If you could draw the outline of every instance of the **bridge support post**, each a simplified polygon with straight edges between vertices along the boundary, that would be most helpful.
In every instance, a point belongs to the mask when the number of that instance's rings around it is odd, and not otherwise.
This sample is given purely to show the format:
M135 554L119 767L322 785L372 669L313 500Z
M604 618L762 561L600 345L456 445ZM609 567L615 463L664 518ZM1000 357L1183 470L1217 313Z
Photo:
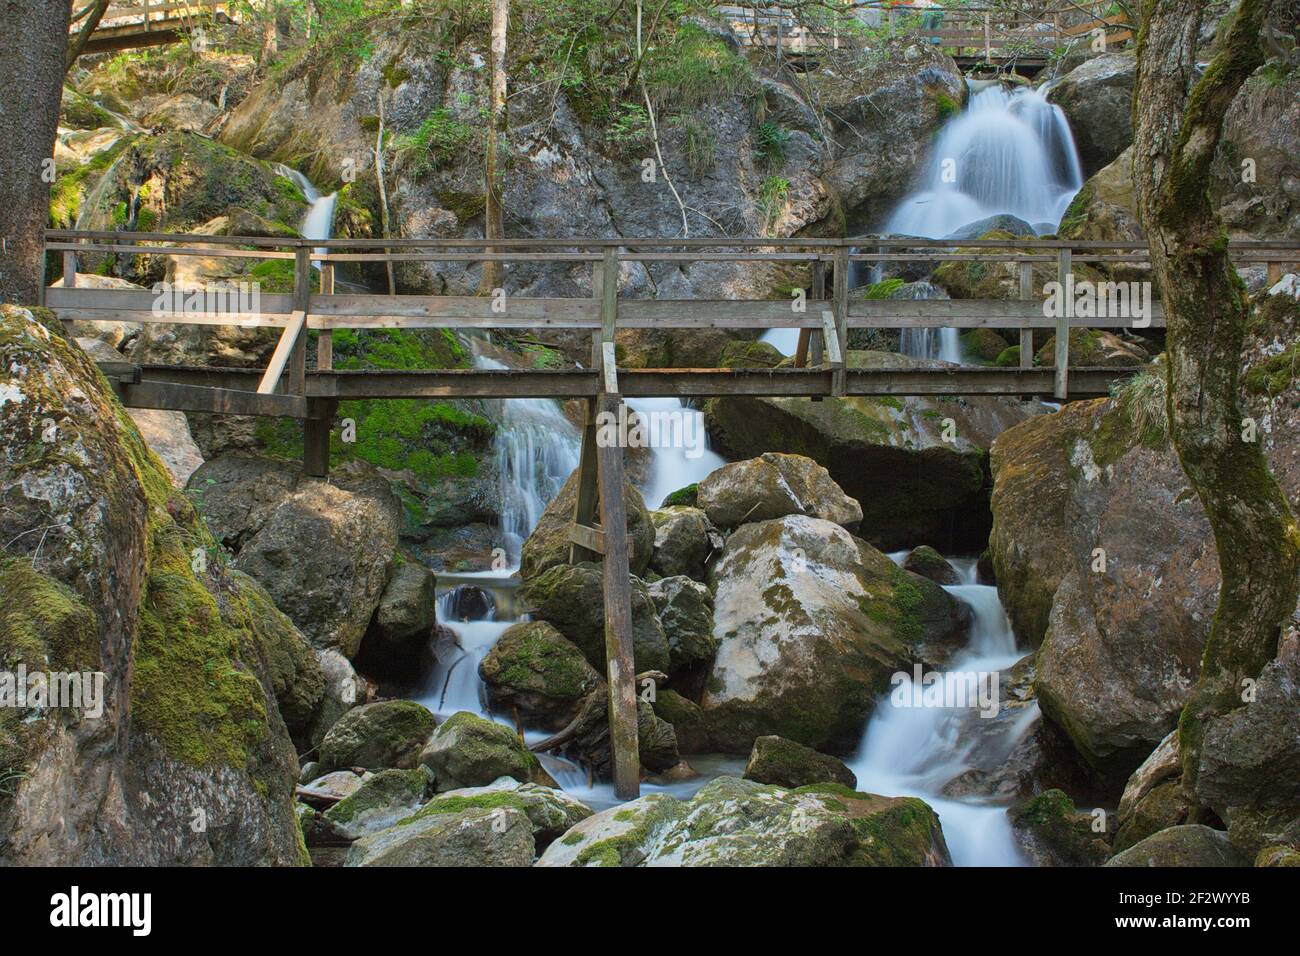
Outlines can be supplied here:
M640 771L634 660L632 638L630 564L626 509L623 497L624 473L623 450L616 442L597 448L601 524L604 532L603 582L605 641L609 695L609 729L615 793L621 799L635 799L639 794ZM618 395L602 395L596 404L599 411L616 413L623 399Z
M582 436L574 519L574 525L582 527L590 527L595 523L598 497L596 426L597 404L595 399L589 399L586 404L586 418ZM570 563L574 564L598 559L601 555L575 542L570 545Z
M1033 359L1034 351L1032 326L1019 329L1020 368L1029 369L1033 367ZM1033 285L1033 264L1028 262L1022 262L1019 267L1020 299L1026 301L1034 300Z
M1058 279L1062 292L1062 307L1056 322L1054 396L1059 401L1064 401L1068 394L1069 350L1069 336L1073 311L1072 252L1067 248L1059 250L1058 259Z
M304 420L304 449L303 472L308 477L323 479L328 477L330 457L330 438L334 416L337 409L337 402L333 400L319 399L308 400L308 409L309 417Z

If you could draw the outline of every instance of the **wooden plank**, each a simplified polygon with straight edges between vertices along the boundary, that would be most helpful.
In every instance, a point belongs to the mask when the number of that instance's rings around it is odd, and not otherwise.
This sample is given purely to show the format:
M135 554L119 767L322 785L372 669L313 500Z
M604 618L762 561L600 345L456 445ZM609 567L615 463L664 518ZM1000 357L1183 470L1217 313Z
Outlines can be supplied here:
M640 766L638 748L637 707L632 637L630 559L627 538L627 519L623 495L624 476L623 449L616 444L597 449L599 480L601 525L607 532L602 570L604 602L605 642L609 699L609 734L615 794L621 800L635 799L639 794ZM617 413L620 397L607 395L600 398L599 411Z
M600 318L601 324L601 365L605 390L609 394L617 394L618 388L615 339L619 315L619 299L618 295L619 265L618 251L612 248L605 251L602 269Z
M1033 364L1033 333L1032 328L1022 326L1019 330L1020 368L1031 368ZM1031 264L1021 263L1019 276L1021 301L1034 301L1033 280L1033 268Z
M1054 396L1059 400L1064 401L1068 395L1069 361L1069 332L1073 307L1073 296L1068 292L1072 284L1071 277L1072 273L1071 250L1063 249L1059 252L1058 271L1058 280L1061 284L1063 307L1061 316L1057 319L1055 335L1055 365Z
M76 276L77 272L77 257L75 252L65 251L62 257L62 270L63 288L67 290L71 290L75 288L77 284Z
M306 320L305 312L295 312L290 322L285 328L282 334L265 372L257 388L259 394L273 394L296 346L298 338L302 335Z
M246 415L303 418L307 416L308 400L300 396L274 395L171 383L142 381L137 384L122 384L119 391L122 404L128 407L186 411L199 411L220 414Z
M337 407L336 401L312 399L308 401L309 416L304 420L304 446L303 473L309 477L326 478L329 472L330 456L330 442L333 420Z
M333 330L323 329L318 333L317 344L317 370L330 370L333 365ZM321 268L321 295L333 295L335 286L335 265L327 264Z
M794 365L797 369L807 366L808 353L812 329L802 328L799 331ZM825 265L820 259L813 264L812 287L810 291L813 297L819 299L825 298Z
M47 293L47 303L51 309L73 309L83 311L97 310L145 315L167 315L169 321L191 324L219 324L223 325L266 324L258 321L262 315L287 316L294 311L292 295L280 293L264 293L259 296L260 313L256 315L227 312L190 312L176 313L154 308L159 304L160 296L152 291L140 290L69 288L50 288Z
M605 552L605 536L602 530L574 522L567 527L567 537L573 547L598 556L603 556Z
M305 323L310 312L312 294L311 287L314 276L310 258L310 250L303 248L296 250L295 263L294 308L295 314L301 313L304 318L304 326L296 336L290 356L288 382L289 393L300 395L305 393L306 350L308 337L305 331Z
M847 339L848 289L850 265L848 248L840 248L835 251L832 296L833 336L824 329L826 345L830 352L833 371L833 394L838 395L844 394L845 380L843 370Z

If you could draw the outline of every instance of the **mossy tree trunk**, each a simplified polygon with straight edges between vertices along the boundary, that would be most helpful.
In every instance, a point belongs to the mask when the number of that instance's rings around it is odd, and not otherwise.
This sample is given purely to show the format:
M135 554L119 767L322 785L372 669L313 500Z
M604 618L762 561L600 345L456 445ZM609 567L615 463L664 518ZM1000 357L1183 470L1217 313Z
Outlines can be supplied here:
M1167 324L1168 408L1171 436L1185 473L1203 504L1214 533L1222 579L1219 603L1205 648L1199 679L1178 725L1186 791L1194 796L1206 721L1241 706L1244 683L1276 655L1280 631L1296 604L1300 566L1300 533L1284 495L1270 471L1260 444L1243 429L1244 416L1238 400L1238 375L1249 312L1248 296L1227 254L1227 236L1207 193L1211 164L1222 135L1222 121L1239 89L1263 61L1260 37L1272 0L1242 0L1220 49L1202 76L1196 77L1196 45L1208 0L1144 0L1134 98L1134 175L1141 219L1150 241L1153 274L1162 295Z
M502 201L503 179L500 161L507 133L507 62L508 0L493 0L493 10L491 40L491 60L490 121L487 133L485 155L485 238L490 239L504 238ZM501 287L504 272L502 264L497 262L484 262L479 294L492 295L494 289ZM498 250L488 246L485 251L490 253Z

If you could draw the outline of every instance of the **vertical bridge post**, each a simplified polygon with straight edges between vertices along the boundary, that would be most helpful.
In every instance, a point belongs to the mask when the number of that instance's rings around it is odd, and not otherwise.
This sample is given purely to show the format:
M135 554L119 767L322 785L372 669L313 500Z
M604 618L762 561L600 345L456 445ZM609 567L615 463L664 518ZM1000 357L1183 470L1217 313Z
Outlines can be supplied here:
M1069 339L1073 309L1072 252L1069 248L1062 248L1058 255L1058 281L1061 287L1062 307L1056 321L1054 396L1058 401L1064 401L1068 396Z
M1022 327L1019 332L1020 361L1018 366L1022 369L1030 369L1033 365L1033 327ZM1019 291L1020 299L1024 301L1030 301L1034 299L1033 286L1033 262L1022 262L1019 266Z

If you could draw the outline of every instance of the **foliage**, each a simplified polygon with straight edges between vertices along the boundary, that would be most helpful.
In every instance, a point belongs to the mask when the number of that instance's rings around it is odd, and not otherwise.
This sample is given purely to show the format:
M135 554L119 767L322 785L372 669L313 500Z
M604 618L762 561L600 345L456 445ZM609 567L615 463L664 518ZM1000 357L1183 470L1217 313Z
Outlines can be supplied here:
M785 161L787 148L790 138L790 131L769 120L759 123L754 134L754 155L770 168L778 167Z

